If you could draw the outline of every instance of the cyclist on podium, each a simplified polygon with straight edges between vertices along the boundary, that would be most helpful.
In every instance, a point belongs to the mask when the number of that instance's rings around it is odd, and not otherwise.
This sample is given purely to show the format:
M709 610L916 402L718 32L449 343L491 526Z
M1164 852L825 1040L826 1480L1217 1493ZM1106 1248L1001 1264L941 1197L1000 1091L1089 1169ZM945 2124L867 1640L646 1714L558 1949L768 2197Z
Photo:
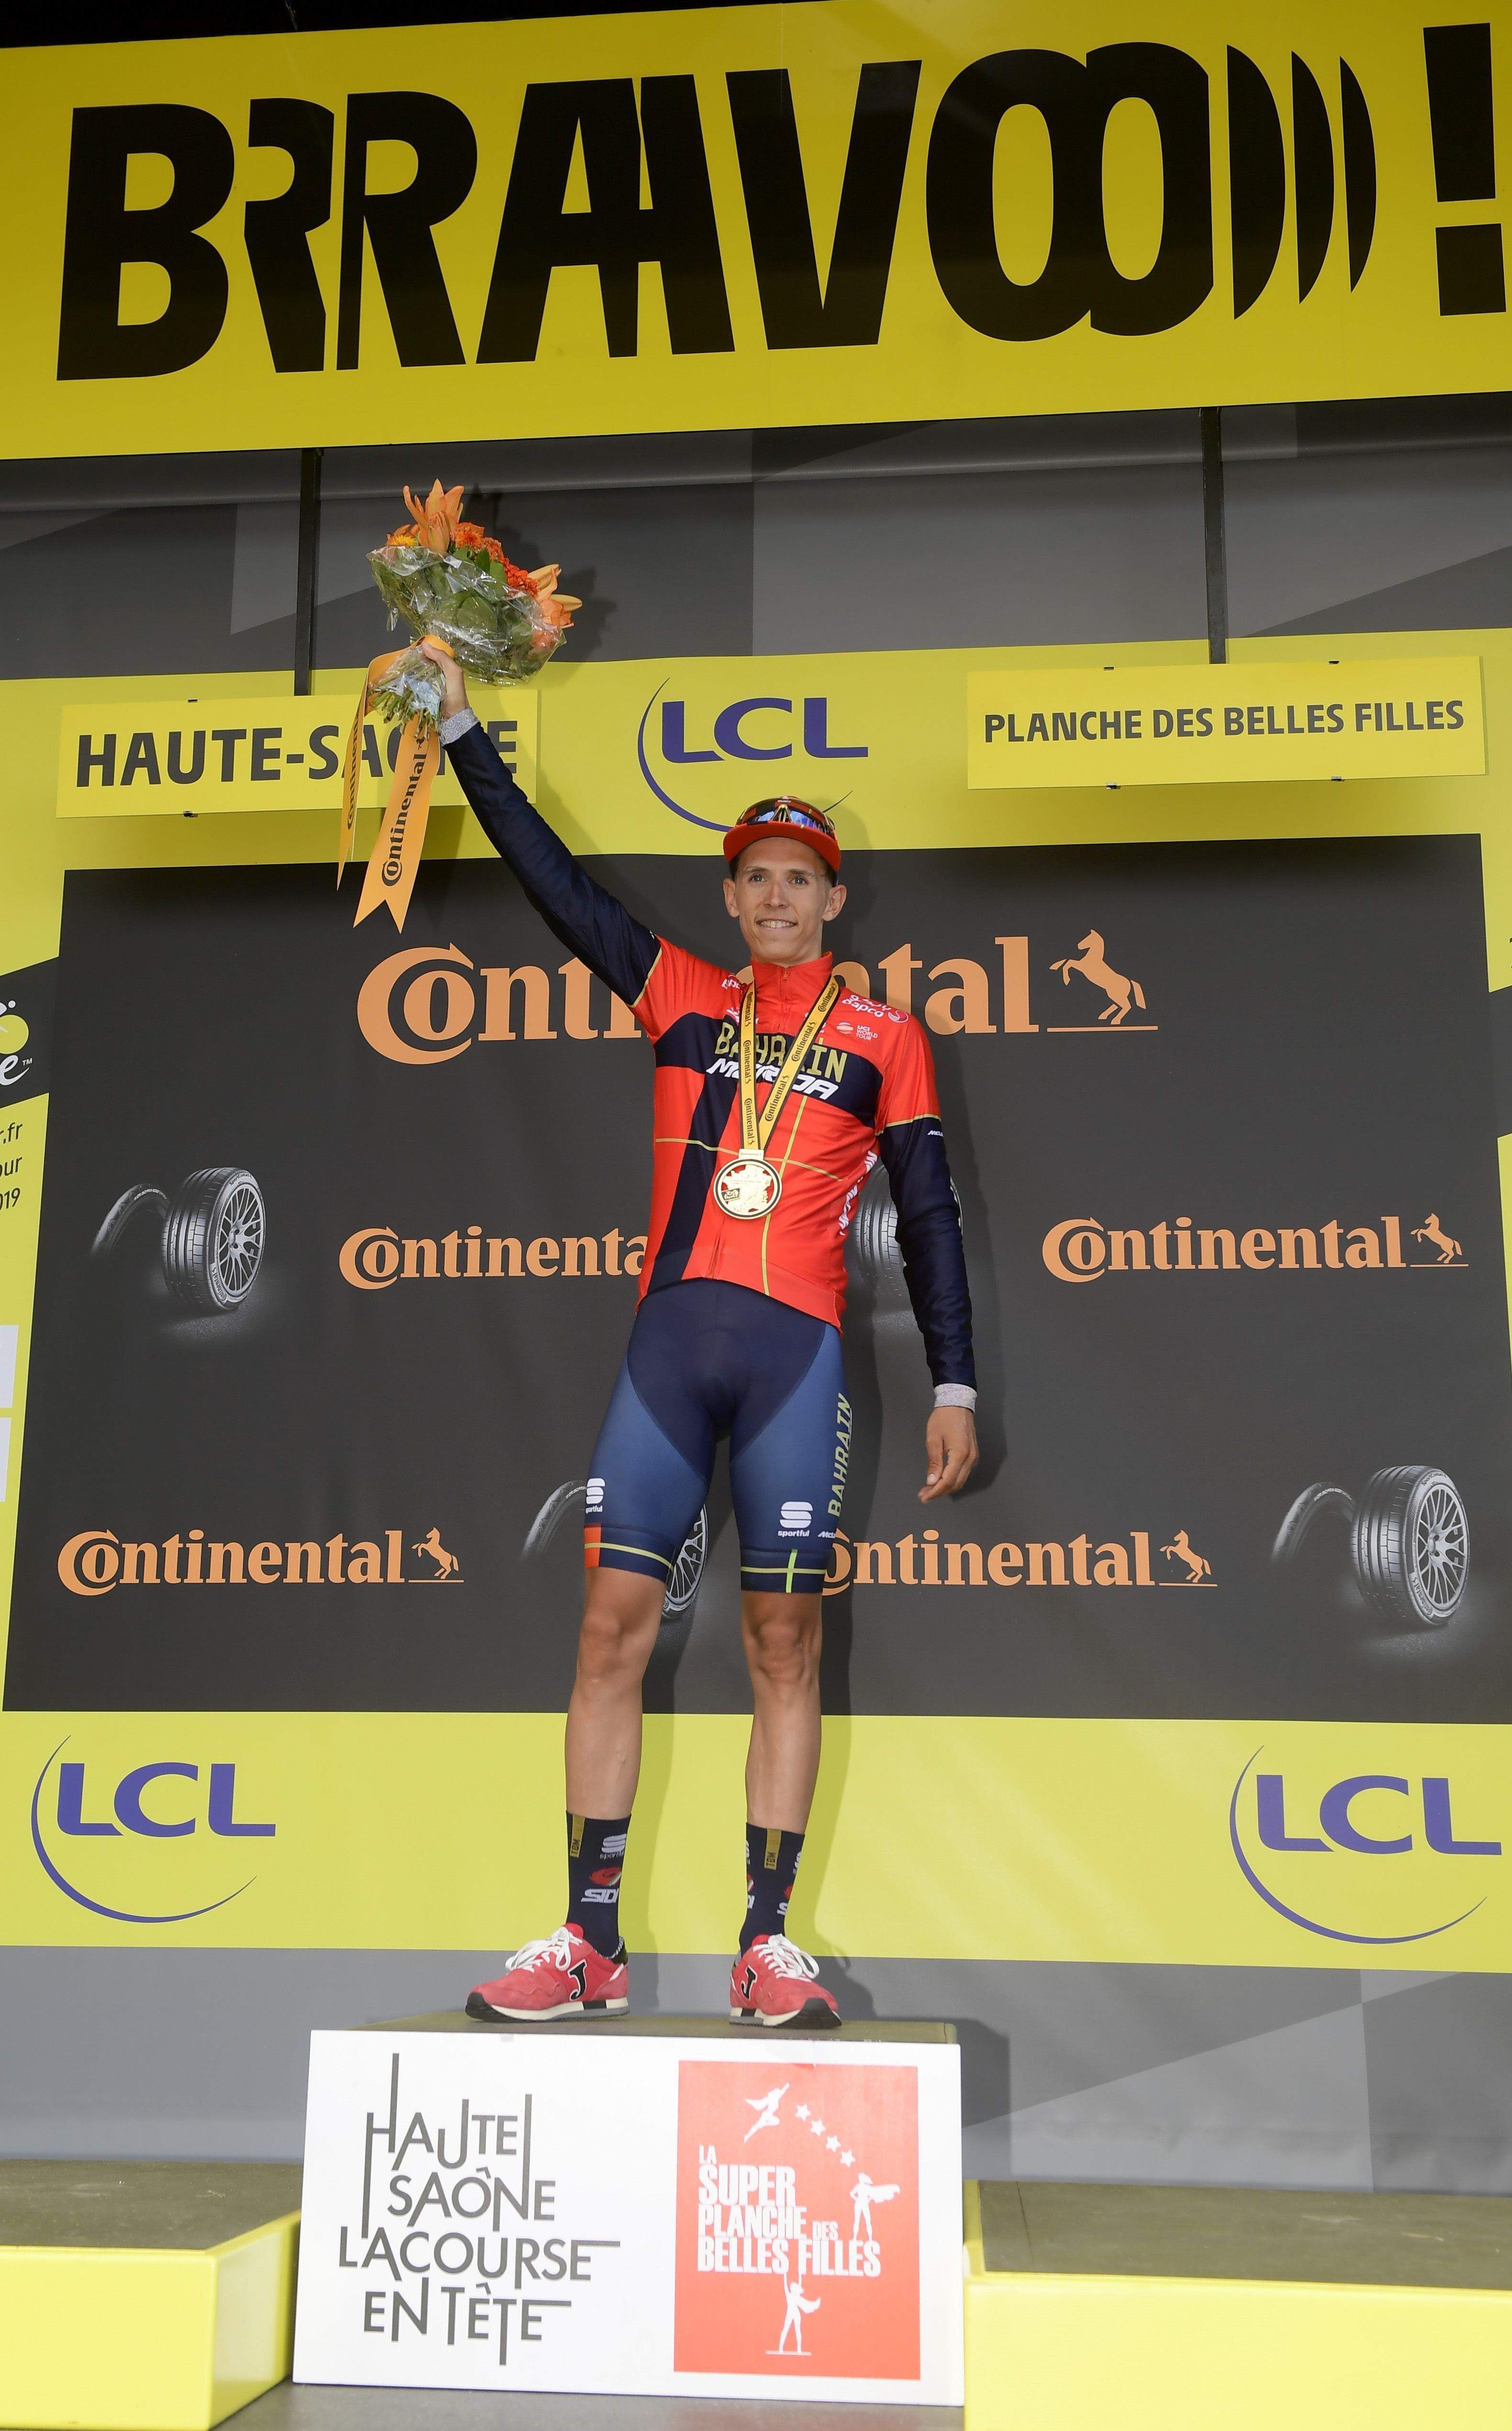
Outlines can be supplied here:
M845 989L822 947L823 929L843 908L839 843L827 815L790 796L753 804L725 835L725 902L750 956L750 983L652 933L587 874L533 809L480 729L454 660L426 645L446 677L440 735L475 815L554 933L629 1005L656 1051L652 1199L635 1325L592 1460L585 1512L586 1592L565 1739L569 1897L566 1921L468 1995L469 2015L526 2021L627 2009L630 1979L618 1919L619 1886L641 1755L641 1681L656 1640L668 1576L707 1493L717 1438L730 1435L731 1490L741 1546L742 1629L754 1699L747 1770L747 1914L730 1987L731 2020L810 2030L840 2022L815 1962L782 1931L819 1767L821 1588L841 1510L851 1428L841 1355L845 1237L862 1188L879 1155L889 1175L907 1283L933 1379L922 1501L957 1492L977 1461L971 1304L927 1036L914 1016Z

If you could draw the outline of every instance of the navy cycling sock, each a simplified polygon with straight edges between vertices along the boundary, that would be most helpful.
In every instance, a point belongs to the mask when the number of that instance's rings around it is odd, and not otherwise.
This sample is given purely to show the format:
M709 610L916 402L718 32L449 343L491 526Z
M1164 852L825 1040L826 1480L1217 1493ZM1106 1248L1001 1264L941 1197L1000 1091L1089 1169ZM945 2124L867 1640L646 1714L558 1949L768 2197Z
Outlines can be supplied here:
M599 1954L613 1959L621 1949L618 1911L619 1889L630 1819L597 1819L569 1813L567 1817L569 1896L566 1922L576 1927Z
M748 1821L746 1828L748 1890L747 1915L739 1944L742 1953L759 1936L784 1933L789 1902L803 1845L804 1834L766 1828Z

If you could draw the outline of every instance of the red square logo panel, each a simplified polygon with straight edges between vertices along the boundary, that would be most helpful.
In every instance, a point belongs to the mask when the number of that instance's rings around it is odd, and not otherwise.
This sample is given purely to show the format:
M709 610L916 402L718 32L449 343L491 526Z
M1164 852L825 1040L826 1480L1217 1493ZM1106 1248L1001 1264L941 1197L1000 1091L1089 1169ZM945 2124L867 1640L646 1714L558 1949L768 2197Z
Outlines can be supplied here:
M678 2372L913 2380L919 2374L917 2081L914 2067L798 2064L780 2049L751 2065L684 2061L680 2067L675 2361Z

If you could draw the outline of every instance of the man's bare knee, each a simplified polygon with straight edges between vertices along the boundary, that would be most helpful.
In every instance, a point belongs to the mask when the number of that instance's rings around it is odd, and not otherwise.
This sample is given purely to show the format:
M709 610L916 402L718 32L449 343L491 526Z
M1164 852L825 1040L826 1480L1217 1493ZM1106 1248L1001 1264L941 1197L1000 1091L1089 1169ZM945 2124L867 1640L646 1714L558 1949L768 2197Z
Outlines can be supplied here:
M616 1685L642 1677L653 1647L660 1620L664 1590L659 1583L630 1572L598 1571L590 1577L580 1632L577 1670L580 1682L596 1685Z
M764 1595L746 1598L743 1619L748 1663L753 1677L779 1692L807 1688L816 1671L820 1638L820 1618L817 1597Z

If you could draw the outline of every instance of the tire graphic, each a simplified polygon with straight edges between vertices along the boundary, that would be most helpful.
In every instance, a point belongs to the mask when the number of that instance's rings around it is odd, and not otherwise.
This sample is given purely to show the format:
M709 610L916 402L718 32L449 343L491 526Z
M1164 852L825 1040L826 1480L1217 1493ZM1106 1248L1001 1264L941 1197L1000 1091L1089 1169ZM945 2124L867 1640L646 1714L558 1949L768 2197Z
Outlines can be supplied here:
M147 1185L133 1185L123 1193L109 1209L100 1225L91 1247L91 1257L105 1258L113 1251L135 1218L145 1211L151 1211L156 1224L160 1227L166 1217L169 1201L162 1191Z
M538 1511L523 1544L522 1558L532 1559L544 1554L563 1525L571 1519L575 1507L580 1510L585 1493L584 1482L569 1481L556 1488Z
M1365 1488L1353 1521L1352 1549L1356 1576L1367 1600L1383 1615L1426 1627L1444 1627L1461 1602L1469 1574L1468 1516L1456 1487L1441 1468L1395 1466L1376 1471Z
M251 1289L261 1263L265 1235L265 1206L256 1177L244 1168L210 1167L190 1174L180 1185L169 1206L162 1234L162 1269L170 1290L178 1300L201 1314L217 1314L240 1304Z
M692 1604L698 1589L707 1555L708 1534L707 1507L700 1509L693 1530L682 1546L669 1576L663 1610L664 1621L681 1614Z
M1340 1487L1325 1483L1311 1484L1299 1495L1283 1520L1272 1548L1271 1562L1283 1567L1295 1559L1317 1522L1327 1514L1336 1514L1347 1523L1353 1523L1356 1508L1353 1498Z
M857 1281L870 1288L878 1313L903 1313L911 1310L898 1240L896 1211L884 1173L879 1167L860 1197L852 1222L851 1236Z
M700 1508L694 1526L680 1551L669 1574L662 1613L663 1624L682 1616L695 1601L706 1562L708 1544L707 1506ZM543 1555L563 1529L582 1512L585 1497L584 1482L569 1481L557 1487L539 1509L522 1546L522 1558L532 1559Z

